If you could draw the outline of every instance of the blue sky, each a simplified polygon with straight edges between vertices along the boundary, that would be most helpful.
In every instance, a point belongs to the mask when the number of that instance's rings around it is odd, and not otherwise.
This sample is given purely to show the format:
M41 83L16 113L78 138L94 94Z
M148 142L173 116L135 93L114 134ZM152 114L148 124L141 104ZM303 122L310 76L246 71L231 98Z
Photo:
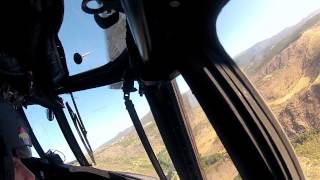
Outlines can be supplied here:
M262 1L252 0L232 0L223 10L218 19L217 24L217 29L219 38L227 52L233 57L237 54L262 40L270 37L283 29L296 23L313 11L320 8L320 0L266 0ZM98 27L93 20L93 16L83 13L80 8L81 0L69 0L65 2L65 10L64 21L59 36L64 46L66 55L68 68L71 75L104 65L108 61L106 47L107 47L103 30ZM94 149L116 135L119 132L132 125L131 121L123 103L122 94L121 90L113 90L105 87L88 90L74 93L81 114L88 131L88 137ZM26 112L34 131L45 151L49 149L55 149L63 152L68 162L75 159L61 132L56 121L49 122L46 118L45 110L39 106L29 106ZM132 96L139 116L141 117L149 111L149 107L144 97L140 97L136 94ZM78 52L82 54L89 51L92 53L85 58L81 65L77 65L72 61L73 53ZM186 91L188 88L181 78L178 82L182 91ZM64 100L71 103L69 95L62 95ZM67 114L70 124L80 144L80 141Z
M258 42L271 37L285 28L293 25L316 10L320 8L320 0L231 0L224 8L220 14L217 21L217 31L219 39L227 52L233 57L252 46Z
M105 38L103 30L98 27L93 20L93 16L83 13L80 8L81 1L75 1L65 1L65 10L64 21L61 29L59 35L64 47L66 55L68 68L71 75L79 73L106 64L108 61ZM107 141L121 131L132 125L131 121L125 108L123 101L123 94L121 90L113 90L106 87L103 87L74 93L81 115L88 132L88 137L94 149ZM45 109L39 106L29 106L26 112L34 131L45 151L49 149L53 149L61 151L65 154L67 161L73 160L74 157L61 132L56 121L49 122L46 118ZM132 98L140 118L150 110L144 97L140 97L135 93ZM73 62L73 55L76 51L82 54L89 51L92 53L85 58L81 65L78 65ZM73 126L68 114L66 114L73 131L78 139L79 145L81 143ZM70 95L63 95L63 100L71 103Z

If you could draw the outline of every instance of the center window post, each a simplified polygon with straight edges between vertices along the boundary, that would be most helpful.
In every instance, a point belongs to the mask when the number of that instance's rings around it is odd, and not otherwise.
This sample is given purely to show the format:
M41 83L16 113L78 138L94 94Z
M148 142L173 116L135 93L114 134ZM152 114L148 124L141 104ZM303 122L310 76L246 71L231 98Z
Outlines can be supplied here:
M192 144L185 126L183 120L182 114L176 97L176 93L170 81L163 81L156 84L152 85L145 86L145 94L147 99L150 106L151 111L153 115L169 154L180 178L181 179L203 179L201 171L196 159L195 151L193 148Z
M178 86L177 79L173 79L171 82L173 89L175 93L176 99L181 113L183 122L184 124L193 149L194 149L194 153L196 158L197 163L200 164L200 159L199 152L197 148L195 140L192 134L192 129L191 127L189 118L187 110L185 107L183 100L182 94ZM204 173L202 169L200 167L200 171L201 173L203 178L206 178L206 176L204 176Z

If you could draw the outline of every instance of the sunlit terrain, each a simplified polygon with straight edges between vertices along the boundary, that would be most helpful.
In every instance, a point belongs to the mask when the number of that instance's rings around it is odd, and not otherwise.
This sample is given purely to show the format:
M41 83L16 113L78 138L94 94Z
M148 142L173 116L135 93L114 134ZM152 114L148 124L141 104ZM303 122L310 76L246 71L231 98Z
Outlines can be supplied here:
M319 80L320 70L320 12L304 19L296 25L280 32L281 36L277 35L260 43L244 52L234 59L241 64L240 66L268 104L279 121L292 143L307 179L320 179L320 110L320 84ZM259 54L259 60L256 51L258 46L264 48L258 50ZM245 56L246 63L241 62Z
M316 180L320 179L320 82L320 14L315 14L303 20L296 25L281 32L277 35L271 38L261 42L237 56L235 60L266 101L279 121L293 145L307 179L312 179ZM201 167L204 171L208 179L239 179L238 173L217 136L208 122L202 110L198 104L188 101L192 95L191 92L183 93L184 102L188 112L188 116L199 153ZM99 148L95 153L97 161L97 167L110 170L139 173L152 176L157 176L151 164L147 157L135 131L133 128L129 128L107 143ZM171 163L151 114L147 114L142 120L145 129L162 166L166 174L172 170ZM178 178L174 174L173 179Z

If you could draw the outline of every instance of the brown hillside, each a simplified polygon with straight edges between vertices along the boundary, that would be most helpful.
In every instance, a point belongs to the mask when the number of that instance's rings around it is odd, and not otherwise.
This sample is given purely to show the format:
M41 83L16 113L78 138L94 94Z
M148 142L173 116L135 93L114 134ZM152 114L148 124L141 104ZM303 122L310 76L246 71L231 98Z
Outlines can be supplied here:
M317 79L319 75L320 69L320 26L316 25L302 34L296 41L292 43L279 54L275 56L262 68L253 76L249 77L275 113L290 138L311 128L320 127L319 98L319 83Z
M290 139L295 149L303 169L308 179L316 180L320 179L320 70L320 14L318 12L306 18L293 27L287 28L275 36L259 43L239 55L235 60L247 75L250 80L258 90L272 110ZM183 102L198 151L201 168L207 177L207 179L239 179L237 171L199 105L190 91L183 95ZM155 176L157 176L149 160L133 127L126 130L99 148L95 153L97 163L97 167L109 170L122 171ZM166 174L172 167L170 159L167 153L151 113L141 119L145 130L163 169Z

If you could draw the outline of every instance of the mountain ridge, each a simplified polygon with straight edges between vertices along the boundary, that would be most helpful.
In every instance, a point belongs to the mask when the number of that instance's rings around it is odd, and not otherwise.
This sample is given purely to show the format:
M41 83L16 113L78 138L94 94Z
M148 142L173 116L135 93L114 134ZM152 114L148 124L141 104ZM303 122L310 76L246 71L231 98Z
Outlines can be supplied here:
M246 73L250 75L254 74L256 70L260 68L261 64L267 62L276 54L280 52L287 46L298 38L300 37L301 33L315 24L319 22L320 16L320 8L309 15L293 26L287 27L278 33L271 37L261 41L255 44L246 50L242 52L234 58L238 65L244 69ZM273 51L268 51L273 48Z
M320 149L320 143L316 143L320 135L320 88L320 9L308 16L295 25L286 28L277 34L263 41L259 42L245 51L235 58L238 65L247 76L261 95L272 111L280 123L296 150L298 158L307 177L315 180L320 179L320 154L316 148ZM214 178L233 179L238 177L237 172L219 139L213 130L200 106L190 91L186 91L182 96L192 131L199 153L201 166L206 174L208 179ZM142 147L141 143L133 127L129 127L101 146L95 152L98 167L111 170L119 170L138 173L155 176L156 174ZM171 163L151 113L150 112L142 118L142 123L146 133L159 160L166 173L170 170ZM228 168L228 172L224 171Z

